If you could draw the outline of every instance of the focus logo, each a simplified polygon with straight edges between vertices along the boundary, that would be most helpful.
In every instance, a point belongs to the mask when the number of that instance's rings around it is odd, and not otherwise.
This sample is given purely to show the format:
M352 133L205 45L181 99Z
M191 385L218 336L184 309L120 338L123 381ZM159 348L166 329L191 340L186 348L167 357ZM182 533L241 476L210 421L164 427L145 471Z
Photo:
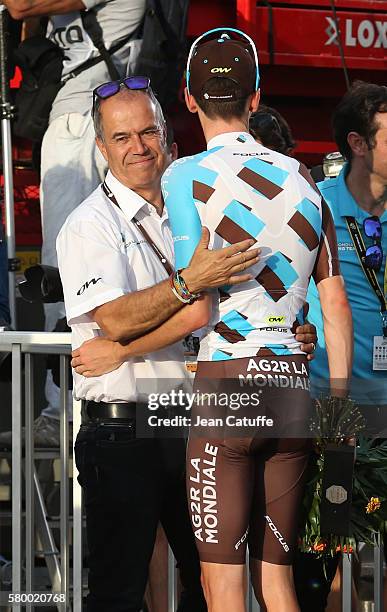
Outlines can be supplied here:
M249 528L247 528L247 529L243 535L242 536L240 540L234 545L235 550L238 550L241 545L245 541L247 537L249 532Z
M265 518L268 524L274 535L277 539L285 551L285 552L289 552L289 547L282 535L278 530L271 518L267 515L263 518Z

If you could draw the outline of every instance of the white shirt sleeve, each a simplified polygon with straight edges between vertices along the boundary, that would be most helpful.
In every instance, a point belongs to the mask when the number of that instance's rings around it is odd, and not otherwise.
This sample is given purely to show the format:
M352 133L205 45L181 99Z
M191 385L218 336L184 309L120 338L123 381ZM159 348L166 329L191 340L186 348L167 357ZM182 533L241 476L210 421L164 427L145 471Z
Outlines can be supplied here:
M64 292L66 314L69 325L81 322L85 320L83 316L95 308L134 290L130 285L130 279L134 276L130 273L128 260L125 252L124 241L118 231L111 227L82 219L69 222L64 225L58 236L56 245L58 258L58 264Z

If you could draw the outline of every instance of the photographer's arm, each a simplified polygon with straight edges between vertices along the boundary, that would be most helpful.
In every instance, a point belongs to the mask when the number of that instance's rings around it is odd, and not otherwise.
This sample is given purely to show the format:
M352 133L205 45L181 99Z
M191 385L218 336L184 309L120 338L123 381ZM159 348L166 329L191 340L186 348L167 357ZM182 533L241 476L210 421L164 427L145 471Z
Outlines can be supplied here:
M3 3L7 8L12 17L17 20L22 20L26 18L40 16L46 16L56 14L64 14L79 10L84 10L86 7L82 0L2 0Z

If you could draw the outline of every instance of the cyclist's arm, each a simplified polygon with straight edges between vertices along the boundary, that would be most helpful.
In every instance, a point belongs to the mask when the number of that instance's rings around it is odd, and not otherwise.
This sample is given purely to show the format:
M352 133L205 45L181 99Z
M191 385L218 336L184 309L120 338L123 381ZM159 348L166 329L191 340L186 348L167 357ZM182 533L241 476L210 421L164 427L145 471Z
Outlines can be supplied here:
M345 393L348 387L352 369L353 347L353 336L352 315L343 280L340 271L336 235L333 218L327 204L323 201L322 231L319 249L313 274L319 294L323 316L324 332L329 366L331 390L332 394Z

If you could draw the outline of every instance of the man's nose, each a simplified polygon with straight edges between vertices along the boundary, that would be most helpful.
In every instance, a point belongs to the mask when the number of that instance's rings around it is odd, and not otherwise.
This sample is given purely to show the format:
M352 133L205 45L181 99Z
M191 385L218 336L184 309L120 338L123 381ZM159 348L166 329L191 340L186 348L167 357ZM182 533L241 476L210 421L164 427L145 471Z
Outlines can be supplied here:
M147 149L142 140L141 136L138 134L132 134L131 145L132 153L141 155L145 153Z

